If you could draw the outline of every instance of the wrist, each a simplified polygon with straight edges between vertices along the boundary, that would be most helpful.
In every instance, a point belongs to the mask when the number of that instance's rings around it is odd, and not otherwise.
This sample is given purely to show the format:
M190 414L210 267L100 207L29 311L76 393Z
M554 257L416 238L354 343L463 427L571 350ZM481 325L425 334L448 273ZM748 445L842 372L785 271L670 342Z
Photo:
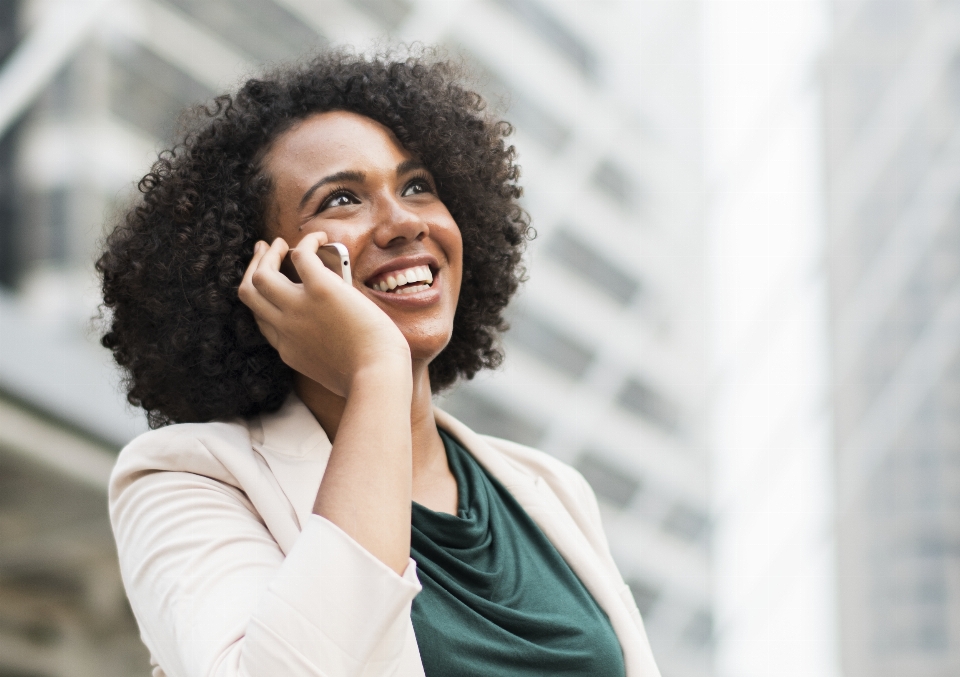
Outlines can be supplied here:
M409 352L396 354L385 354L359 368L353 375L349 384L348 396L358 391L368 391L380 392L388 396L392 399L405 396L409 400L412 395L412 366Z

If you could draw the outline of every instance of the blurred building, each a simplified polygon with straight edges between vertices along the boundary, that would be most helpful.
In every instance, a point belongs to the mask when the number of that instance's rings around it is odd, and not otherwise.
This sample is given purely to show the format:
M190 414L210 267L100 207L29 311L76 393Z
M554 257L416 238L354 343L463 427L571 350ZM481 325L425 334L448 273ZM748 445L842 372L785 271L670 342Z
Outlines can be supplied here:
M960 210L960 7L957 3L910 0L868 0L860 3L834 2L836 32L825 70L829 238L833 332L835 424L838 471L838 541L842 655L846 677L897 675L937 677L960 674Z
M515 124L527 208L539 233L529 250L529 282L512 309L504 370L480 377L444 396L440 403L476 429L542 448L579 468L596 489L615 555L641 607L658 661L666 677L711 675L712 637L709 568L708 472L702 419L705 398L699 2L568 2L564 0L257 0L27 0L3 3L0 48L32 54L29 68L9 57L0 68L0 99L25 104L6 117L0 104L0 280L5 286L0 307L0 414L17 425L0 424L0 482L21 488L0 494L0 675L146 674L148 670L119 583L106 519L104 484L110 456L144 425L116 391L108 357L95 344L96 285L90 267L105 225L160 149L174 136L179 110L236 85L246 73L329 45L422 41L441 45L468 65L492 106Z
M832 420L830 402L827 283L824 263L823 186L821 95L817 82L829 33L828 4L820 0L796 2L705 2L706 162L710 197L706 218L710 254L711 338L711 447L716 459L712 474L714 513L712 561L716 595L715 671L718 677L840 677L836 637Z
M467 4L443 31L444 40L485 72L489 98L503 101L507 118L516 124L526 203L539 235L530 247L529 280L513 308L503 371L480 376L448 396L442 405L476 429L539 447L576 466L589 479L600 499L613 552L643 612L654 651L664 675L711 675L712 620L708 560L707 464L702 425L705 365L698 3L576 3L500 0ZM633 57L611 26L629 24L640 48ZM640 18L620 13L633 4Z

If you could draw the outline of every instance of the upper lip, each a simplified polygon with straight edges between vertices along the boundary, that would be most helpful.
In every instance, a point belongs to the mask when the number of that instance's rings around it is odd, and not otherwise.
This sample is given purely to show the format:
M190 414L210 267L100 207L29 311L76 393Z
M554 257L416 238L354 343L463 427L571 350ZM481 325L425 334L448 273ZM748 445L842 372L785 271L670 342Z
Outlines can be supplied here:
M364 284L368 284L373 280L382 275L389 272L399 271L418 266L426 265L430 268L434 275L439 271L439 262L433 255L427 254L419 254L396 258L382 265L366 278Z

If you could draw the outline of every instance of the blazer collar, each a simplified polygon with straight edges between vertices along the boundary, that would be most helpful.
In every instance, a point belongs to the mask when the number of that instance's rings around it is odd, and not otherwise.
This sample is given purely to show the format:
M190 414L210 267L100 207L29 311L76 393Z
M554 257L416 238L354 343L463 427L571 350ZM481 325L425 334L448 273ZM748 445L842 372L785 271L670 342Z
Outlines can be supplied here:
M332 446L325 432L308 408L296 394L291 393L278 411L262 415L250 427L252 447L264 459L293 508L301 530L311 514L319 486L328 461ZM541 505L542 495L537 486L537 477L524 469L511 463L474 432L450 415L435 407L434 412L438 426L451 434L492 474L516 497L521 506L528 510Z
M603 565L565 507L543 479L496 450L479 435L450 415L435 407L434 412L438 426L454 436L516 499L554 545L608 616L622 647L628 676L657 673L639 668L644 661L641 648L645 643ZM261 416L250 425L252 446L266 462L292 507L301 530L310 516L331 449L331 444L325 432L308 408L294 393L277 412ZM286 554L292 546L292 542L279 544Z
M252 447L264 459L293 508L298 522L297 527L301 531L312 512L318 489L327 464L332 446L325 432L311 412L295 393L291 393L278 411L261 415L251 428Z

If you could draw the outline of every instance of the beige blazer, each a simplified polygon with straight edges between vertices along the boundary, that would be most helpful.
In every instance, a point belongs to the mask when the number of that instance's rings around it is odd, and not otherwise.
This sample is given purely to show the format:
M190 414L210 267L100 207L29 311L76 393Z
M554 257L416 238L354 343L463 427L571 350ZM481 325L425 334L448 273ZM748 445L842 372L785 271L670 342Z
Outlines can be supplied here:
M413 559L401 577L330 522L312 513L313 503L332 447L323 430L301 400L292 395L279 411L244 421L173 425L141 435L122 450L111 479L109 502L124 583L145 644L151 653L155 677L302 677L424 677L410 615L411 603L420 588ZM623 650L627 677L659 677L639 612L610 555L593 492L579 473L544 453L517 444L476 434L446 413L436 409L437 424L454 437L509 490L557 548L609 618Z

